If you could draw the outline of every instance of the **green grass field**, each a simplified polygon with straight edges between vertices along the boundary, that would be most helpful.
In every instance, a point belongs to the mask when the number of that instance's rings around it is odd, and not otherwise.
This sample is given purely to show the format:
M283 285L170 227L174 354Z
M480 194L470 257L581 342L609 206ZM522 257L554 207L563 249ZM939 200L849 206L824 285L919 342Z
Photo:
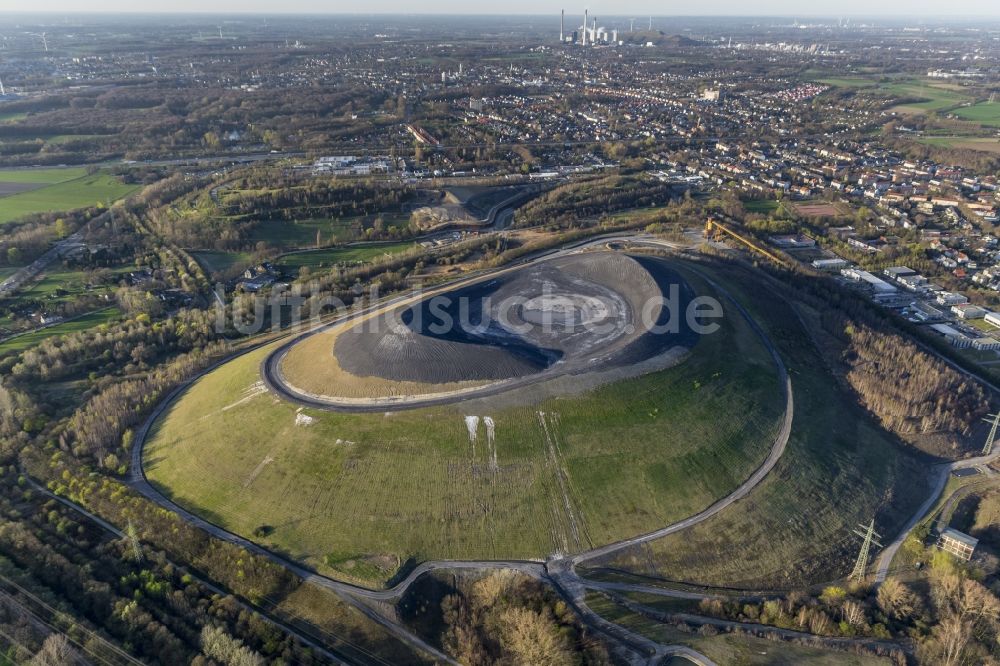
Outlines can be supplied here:
M772 472L749 497L704 522L610 561L607 566L641 575L713 586L728 586L749 589L783 589L833 580L848 575L859 544L851 529L874 518L878 530L890 540L928 493L926 466L914 453L895 443L859 408L854 397L843 392L825 367L825 362L787 300L765 289L754 289L754 278L744 270L725 268L713 274L751 308L780 349L793 383L795 415L787 451ZM819 315L804 311L812 329Z
M0 111L0 123L11 123L16 122L27 117L27 113L21 112L4 112Z
M816 79L817 83L836 87L853 88L870 87L876 85L875 81L861 77L848 77L828 77Z
M20 352L32 347L49 338L85 330L116 320L122 316L122 312L116 307L112 307L96 311L68 321L46 328L16 336L0 343L0 356L12 353Z
M351 414L301 410L315 422L297 426L298 409L260 389L259 365L269 349L255 351L219 368L197 382L170 407L154 428L144 456L149 479L177 502L230 529L260 542L335 575L378 585L390 577L401 562L440 558L529 558L588 548L659 527L698 511L739 485L768 454L784 407L773 362L747 323L733 312L718 334L703 337L689 358L673 368L578 395L551 399L532 406L504 407L497 398L395 413ZM495 420L495 440L491 442L481 424L476 441L470 441L465 415L490 416ZM701 292L710 288L691 280Z
M17 292L17 297L28 300L32 299L50 300L83 294L87 289L88 276L85 271L58 266L54 266L46 269L40 278L32 282ZM127 267L112 269L112 274L128 271Z
M86 169L81 167L70 167L68 168L41 168L19 169L0 169L0 182L43 184L55 184L77 179L86 175Z
M306 267L312 270L347 263L369 262L375 259L389 255L396 254L416 247L416 243L408 242L393 243L367 244L323 250L307 251L284 255L277 260L278 265L291 269Z
M980 102L969 107L965 107L955 110L954 114L963 119L992 127L1000 127L1000 103L996 102Z
M0 182L43 183L44 187L0 198L0 225L32 213L62 211L104 204L124 197L137 189L137 185L123 184L111 175L103 173L88 175L81 169L41 169L37 170L0 170Z
M204 251L192 251L190 253L206 272L211 273L223 272L238 265L248 265L251 261L252 255L248 253L244 252Z
M988 137L935 136L931 137L925 137L917 139L918 143L941 148L950 148L981 151L983 152L1000 153L1000 140Z
M886 83L881 83L875 78L868 78L861 76L823 76L813 80L819 83L836 87L857 90L871 88L900 99L915 99L898 105L893 110L904 113L925 113L931 111L940 111L954 107L970 99L963 91L950 84L932 80L912 78L901 79Z
M943 84L929 84L921 80L907 80L884 85L880 89L900 99L906 99L915 98L921 101L905 102L900 104L894 109L906 113L923 113L931 111L940 111L954 107L964 102L969 101L969 97L960 91L952 89Z
M774 212L779 208L780 204L779 200L769 199L757 199L743 202L744 209L748 212L766 214Z

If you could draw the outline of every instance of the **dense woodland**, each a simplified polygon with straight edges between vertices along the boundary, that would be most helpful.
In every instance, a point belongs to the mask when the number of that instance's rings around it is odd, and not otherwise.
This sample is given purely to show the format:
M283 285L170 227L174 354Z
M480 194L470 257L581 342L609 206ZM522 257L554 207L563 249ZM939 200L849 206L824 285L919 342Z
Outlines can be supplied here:
M903 635L910 637L916 644L915 653L919 663L940 666L958 666L964 664L995 664L992 654L1000 624L1000 601L987 586L976 580L976 572L959 565L943 552L923 548L918 539L910 539L906 545L908 555L929 563L926 585L890 578L876 589L865 585L853 585L849 587L829 586L816 594L800 592L779 598L753 602L706 600L699 603L698 611L705 615L739 622L759 624L809 633L825 637L866 637L877 640ZM892 657L893 662L901 665L908 662L902 650L889 644L872 643L866 652Z
M286 187L269 187L265 189L247 189L243 183L235 183L226 191L221 208L224 215L247 217L260 220L281 219L304 219L322 217L344 217L373 214L384 211L398 210L401 204L414 194L412 188L394 186L374 181L368 181L328 178L297 182Z
M897 334L874 330L864 325L848 324L845 332L850 341L845 360L851 368L846 377L868 410L872 412L888 430L901 434L940 432L964 434L988 411L988 402L983 388L939 359L928 354Z
M500 570L479 578L428 576L411 590L399 606L402 616L425 635L431 635L436 643L460 663L472 666L486 666L492 664L542 664L553 666L607 664L611 662L604 647L584 632L572 610L545 585L511 570Z
M623 210L666 204L677 195L673 187L650 178L640 177L609 176L598 179L574 182L556 188L518 209L515 218L515 227L526 227L542 225L551 229L565 229L585 226L588 221Z

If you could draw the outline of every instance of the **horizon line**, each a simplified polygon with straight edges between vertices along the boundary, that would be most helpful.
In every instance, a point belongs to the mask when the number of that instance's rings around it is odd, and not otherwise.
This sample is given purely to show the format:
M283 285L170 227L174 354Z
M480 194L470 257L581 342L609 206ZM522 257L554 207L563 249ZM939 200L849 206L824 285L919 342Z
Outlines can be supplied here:
M0 16L33 16L54 14L73 16L154 16L158 15L199 16L213 15L220 16L251 16L272 17L295 16L391 16L410 17L414 16L459 17L520 17L527 18L559 16L558 10L541 13L517 13L430 11L380 11L356 12L344 11L286 10L279 12L269 12L258 10L208 10L184 9L176 10L166 9L144 10L89 10L34 9L29 11L15 10L0 10ZM994 14L975 13L966 15L940 14L922 14L900 17L898 11L881 14L842 12L844 13L783 13L738 14L734 13L685 14L611 13L604 15L612 18L634 17L668 18L719 18L742 19L783 18L795 20L800 19L840 19L844 18L873 19L891 19L903 23L908 21L933 19L952 22L965 20L1000 19L1000 9Z

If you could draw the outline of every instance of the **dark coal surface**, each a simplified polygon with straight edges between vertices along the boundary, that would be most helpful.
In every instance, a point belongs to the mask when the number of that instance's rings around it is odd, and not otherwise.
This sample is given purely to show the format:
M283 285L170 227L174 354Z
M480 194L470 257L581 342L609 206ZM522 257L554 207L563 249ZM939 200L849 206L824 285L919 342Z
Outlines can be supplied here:
M639 362L677 345L691 347L697 339L683 321L683 313L694 294L689 285L663 260L647 257L632 257L612 252L596 252L557 258L434 297L395 312L392 322L380 318L376 327L369 321L341 333L333 351L341 367L354 375L427 383L501 380L547 373L573 373ZM664 325L672 315L682 318L676 333L654 334L647 329L650 324ZM651 301L669 293L670 285L677 285L678 297L673 312Z

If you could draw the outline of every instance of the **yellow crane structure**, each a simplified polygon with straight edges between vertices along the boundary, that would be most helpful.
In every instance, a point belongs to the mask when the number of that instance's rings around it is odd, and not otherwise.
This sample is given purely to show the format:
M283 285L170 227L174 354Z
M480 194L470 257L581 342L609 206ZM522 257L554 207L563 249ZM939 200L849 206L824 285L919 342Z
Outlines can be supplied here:
M754 252L761 255L783 267L787 267L787 263L780 257L751 240L737 233L722 223L712 218L708 218L705 227L705 237L712 239L718 239L724 236L728 236L740 242Z

